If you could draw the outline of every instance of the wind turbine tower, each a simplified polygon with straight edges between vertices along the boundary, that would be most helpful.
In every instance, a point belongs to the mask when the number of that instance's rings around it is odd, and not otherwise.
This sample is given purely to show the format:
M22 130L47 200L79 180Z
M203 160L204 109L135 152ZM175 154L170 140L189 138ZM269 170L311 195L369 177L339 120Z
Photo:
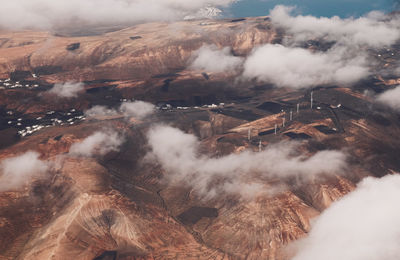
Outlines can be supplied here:
M311 91L311 97L310 101L311 105L311 110L313 107L313 91Z

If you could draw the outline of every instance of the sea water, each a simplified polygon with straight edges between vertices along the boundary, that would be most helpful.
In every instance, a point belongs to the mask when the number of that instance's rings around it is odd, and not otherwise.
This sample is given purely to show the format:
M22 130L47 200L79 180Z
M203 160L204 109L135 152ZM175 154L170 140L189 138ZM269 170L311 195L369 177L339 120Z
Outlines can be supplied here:
M266 16L273 7L277 5L297 6L296 13L300 13L303 15L311 15L319 17L323 16L326 17L338 16L343 18L352 17L358 17L364 15L369 12L376 10L387 12L393 11L397 7L400 0L323 0L278 0L240 0L235 3L229 8L223 11L227 17Z

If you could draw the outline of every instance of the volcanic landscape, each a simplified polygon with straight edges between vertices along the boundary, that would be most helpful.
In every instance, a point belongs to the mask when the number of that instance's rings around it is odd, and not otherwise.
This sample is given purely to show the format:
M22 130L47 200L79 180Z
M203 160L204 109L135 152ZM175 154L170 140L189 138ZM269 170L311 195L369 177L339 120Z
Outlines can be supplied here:
M229 55L242 59L252 54L257 46L282 44L289 33L273 24L268 16L238 19L177 21L172 23L145 23L122 29L108 28L78 33L72 32L18 31L0 30L0 160L6 162L0 180L11 185L0 185L0 259L255 259L288 260L296 254L295 243L309 236L313 221L333 203L355 189L365 177L379 177L400 172L400 114L374 98L399 84L400 76L393 72L400 54L400 44L365 49L373 60L372 73L351 85L338 83L316 85L304 88L276 87L273 83L242 79L235 70L215 71L189 66L196 51L204 45L219 49L230 46ZM28 174L15 184L8 175L19 171L26 161L11 162L28 152L29 156L46 167L35 173L38 165L26 164ZM68 84L80 87L77 95L60 97L52 90L56 84ZM314 39L306 42L303 48L316 52L323 52L331 47L329 41ZM213 63L223 62L216 57Z

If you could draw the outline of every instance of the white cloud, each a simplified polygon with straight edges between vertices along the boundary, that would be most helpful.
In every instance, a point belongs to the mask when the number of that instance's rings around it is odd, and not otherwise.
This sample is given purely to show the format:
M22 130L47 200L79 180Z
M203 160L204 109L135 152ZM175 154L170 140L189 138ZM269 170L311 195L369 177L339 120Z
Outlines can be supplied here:
M342 84L347 85L356 82L369 74L365 56L360 55L354 56L348 50L339 47L330 49L326 52L313 52L307 49L286 47L282 45L277 45L268 44L255 49L245 62L243 76L246 78L254 78L260 81L272 83L280 87L303 88L329 84Z
M102 106L97 105L88 110L85 111L85 115L90 117L103 116L109 116L122 115L126 117L134 117L140 119L142 119L150 115L155 112L156 107L152 104L147 102L141 101L134 101L130 102L123 102L120 106L118 110L109 108Z
M227 47L220 49L214 45L204 45L200 49L193 53L192 57L192 61L190 67L194 69L203 70L210 72L224 72L235 71L240 68L243 62L243 58L239 57L236 57L231 54L231 48Z
M218 7L222 7L231 4L234 0L194 0L190 1L184 0L70 0L66 1L62 0L14 0L10 1L3 1L0 10L0 26L13 29L30 28L50 29L59 27L70 26L81 27L85 25L110 25L131 24L143 22L178 20L190 15L198 16L201 12L201 10L211 6Z
M200 155L198 151L200 144L194 135L184 133L178 129L167 126L158 125L149 130L148 141L152 151L149 157L156 159L167 172L166 179L171 182L186 183L201 195L205 197L212 197L221 193L232 193L250 196L267 191L264 179L270 177L282 177L297 176L301 178L312 178L322 174L340 173L346 166L346 155L339 151L322 151L310 156L299 153L299 143L291 142L285 142L268 146L265 150L259 153L247 151L218 158L212 158L205 155Z
M400 37L400 26L399 19L387 16L379 12L372 12L364 17L343 19L336 17L329 18L323 17L319 18L311 16L292 16L293 7L279 5L270 11L270 15L272 22L276 27L284 29L286 33L284 38L283 45L276 45L268 44L254 49L244 64L243 78L272 83L279 87L304 88L331 84L348 86L364 78L370 74L371 59L368 58L367 47L379 48L394 44ZM319 40L335 43L325 52L314 51L296 47L308 40Z
M339 259L348 260L395 260L399 259L400 253L400 248L398 244L400 236L400 209L398 205L398 199L400 196L400 175L390 175L379 179L370 177L363 180L358 186L356 190L339 200L321 214L314 224L308 237L298 244L300 251L292 260L335 260Z
M295 7L290 7L279 5L270 11L270 16L274 25L283 28L289 33L293 35L292 40L296 42L319 38L329 41L333 41L350 46L353 45L365 45L373 47L381 47L393 44L400 38L399 23L396 18L391 20L381 13L375 11L364 17L343 19L336 17L329 18L323 17L319 18L312 16L290 16Z
M40 156L38 152L29 151L18 156L5 159L0 163L0 191L5 191L20 188L32 179L32 177L37 176L46 172L49 168L48 163L39 159Z
M400 86L398 86L394 88L386 91L383 93L377 96L376 100L380 103L384 105L388 106L396 110L400 111Z
M136 101L132 102L123 102L120 107L119 109L121 113L128 117L132 116L141 119L151 114L155 111L155 106L152 104L147 102L141 101Z
M81 142L75 143L70 147L69 154L73 156L83 156L90 157L96 155L104 155L110 152L114 151L118 151L120 147L124 141L124 138L120 134L113 130L107 130L103 131L98 131L86 138Z
M64 83L59 83L55 84L53 88L48 91L48 93L56 95L57 97L64 98L74 98L78 96L78 93L84 90L84 84L82 83L77 83L68 82Z
M115 109L111 109L104 106L97 105L85 111L85 115L89 117L106 116L114 116L118 114L118 113Z

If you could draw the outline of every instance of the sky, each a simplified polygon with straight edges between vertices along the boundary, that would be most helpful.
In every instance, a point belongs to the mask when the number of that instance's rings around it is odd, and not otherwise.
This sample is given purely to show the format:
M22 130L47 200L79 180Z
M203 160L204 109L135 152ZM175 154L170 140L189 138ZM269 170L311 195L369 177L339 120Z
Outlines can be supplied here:
M270 9L277 5L293 5L297 6L301 13L305 15L322 16L330 17L336 15L343 18L353 16L357 17L374 10L379 10L387 12L392 10L395 1L387 0L308 0L304 0L300 1L296 0L242 0L235 3L230 7L225 10L227 16L234 17L263 16L267 15Z

